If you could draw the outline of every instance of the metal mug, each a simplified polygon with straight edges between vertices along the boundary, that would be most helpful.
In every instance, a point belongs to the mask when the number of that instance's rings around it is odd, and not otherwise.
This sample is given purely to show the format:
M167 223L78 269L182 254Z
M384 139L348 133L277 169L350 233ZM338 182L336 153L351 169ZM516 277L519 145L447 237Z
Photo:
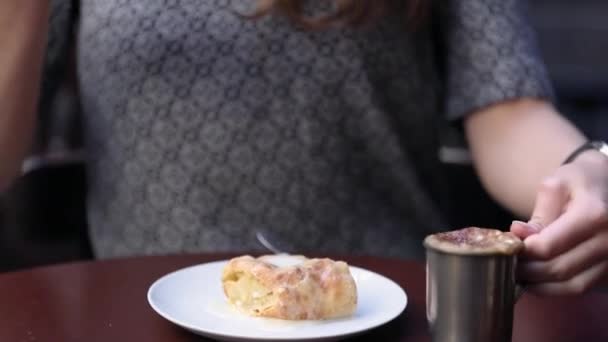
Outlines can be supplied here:
M517 255L494 254L490 255L467 255L446 253L426 246L427 260L427 284L426 293L427 317L433 342L511 342L514 306L523 291L516 283L515 274Z

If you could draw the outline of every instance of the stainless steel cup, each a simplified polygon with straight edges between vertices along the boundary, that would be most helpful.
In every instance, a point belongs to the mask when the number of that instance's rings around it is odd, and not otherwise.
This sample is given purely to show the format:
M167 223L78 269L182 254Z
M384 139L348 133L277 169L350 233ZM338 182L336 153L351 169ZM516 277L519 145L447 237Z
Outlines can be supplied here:
M450 254L426 246L427 256L427 318L430 328L433 342L511 342L514 305L521 291L515 280L516 255L472 255Z

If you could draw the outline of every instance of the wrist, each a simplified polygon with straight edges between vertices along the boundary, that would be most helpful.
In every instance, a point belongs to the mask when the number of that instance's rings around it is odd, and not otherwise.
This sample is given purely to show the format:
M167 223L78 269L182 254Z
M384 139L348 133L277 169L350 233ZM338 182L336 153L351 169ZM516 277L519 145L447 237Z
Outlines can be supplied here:
M596 167L604 167L604 169L608 169L608 156L601 153L596 150L587 150L579 155L576 159L571 162L571 164L580 165L585 168Z
M575 162L597 162L604 163L608 162L608 144L602 141L589 141L579 147L572 152L565 160L562 164L567 164Z

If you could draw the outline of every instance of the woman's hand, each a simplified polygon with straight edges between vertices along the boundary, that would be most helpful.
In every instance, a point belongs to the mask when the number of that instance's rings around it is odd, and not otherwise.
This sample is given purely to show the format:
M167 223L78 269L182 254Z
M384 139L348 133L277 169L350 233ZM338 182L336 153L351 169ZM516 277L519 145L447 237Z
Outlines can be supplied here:
M550 177L544 180L539 190L531 220L527 223L514 221L510 230L524 240L525 246L524 254L519 268L521 281L529 285L529 290L540 294L557 295L579 294L599 285L608 285L608 158L597 151L589 151L582 154L572 163L562 166Z

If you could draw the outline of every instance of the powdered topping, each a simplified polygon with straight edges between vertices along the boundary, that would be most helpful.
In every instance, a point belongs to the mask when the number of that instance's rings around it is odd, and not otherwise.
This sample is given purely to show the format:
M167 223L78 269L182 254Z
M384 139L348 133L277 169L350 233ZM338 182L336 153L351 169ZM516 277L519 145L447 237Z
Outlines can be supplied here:
M223 271L222 278L223 289L229 301L238 309L249 315L294 320L313 320L343 317L352 315L356 309L357 301L357 289L353 278L346 263L325 258L308 259L296 257L297 263L288 262L280 266L272 262L272 258L266 257L254 258L250 256L242 256L230 260Z
M467 255L467 254L476 255L501 254L510 255L517 254L523 247L523 242L516 236L509 232L504 232L496 229L492 229L473 227L469 228L434 234L427 237L424 242L425 246L442 252Z

